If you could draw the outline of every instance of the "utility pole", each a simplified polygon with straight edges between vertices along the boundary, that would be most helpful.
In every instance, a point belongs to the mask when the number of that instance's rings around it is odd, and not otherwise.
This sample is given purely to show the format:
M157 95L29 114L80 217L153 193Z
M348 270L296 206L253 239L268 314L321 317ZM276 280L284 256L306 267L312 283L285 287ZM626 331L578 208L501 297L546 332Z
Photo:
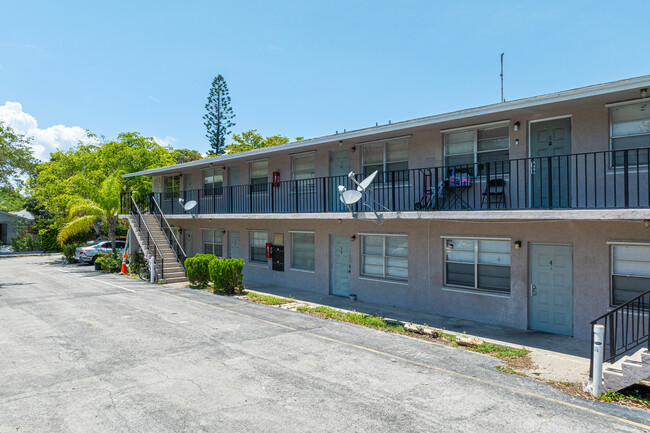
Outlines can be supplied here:
M504 53L502 52L500 57L501 59L501 71L500 75L501 83L501 102L505 102L503 90L503 63Z

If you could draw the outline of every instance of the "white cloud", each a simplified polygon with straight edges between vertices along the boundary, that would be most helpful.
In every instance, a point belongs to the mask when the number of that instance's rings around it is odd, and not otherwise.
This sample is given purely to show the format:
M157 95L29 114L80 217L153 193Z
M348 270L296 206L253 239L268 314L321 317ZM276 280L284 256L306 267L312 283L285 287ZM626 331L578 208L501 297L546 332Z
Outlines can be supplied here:
M151 95L148 95L148 99L150 99L157 103L161 102L160 101L160 100L156 98Z
M22 105L17 102L6 101L4 105L0 106L0 121L10 125L16 132L32 138L31 145L35 157L43 161L48 160L51 152L68 149L80 141L89 142L97 142L97 139L88 137L86 131L80 127L76 126L69 127L64 125L56 125L43 129L39 128L37 121L33 116L23 111Z
M155 142L162 146L169 147L173 147L177 140L175 137L169 136L162 138L154 136L153 138Z

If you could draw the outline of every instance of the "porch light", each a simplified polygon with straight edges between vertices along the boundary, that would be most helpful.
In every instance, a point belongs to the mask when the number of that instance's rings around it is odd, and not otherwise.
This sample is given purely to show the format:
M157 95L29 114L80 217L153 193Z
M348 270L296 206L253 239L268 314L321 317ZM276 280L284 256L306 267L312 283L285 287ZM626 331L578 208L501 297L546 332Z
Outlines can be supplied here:
M514 248L516 249L520 249L522 245L522 242L520 241L515 241L514 244Z
M518 131L520 126L520 122L516 122L515 124L514 122L514 131L516 132Z
M356 235L351 235L350 237L351 241L355 241L356 239Z
M644 88L640 90L641 99L642 98L646 98L647 96L647 88Z

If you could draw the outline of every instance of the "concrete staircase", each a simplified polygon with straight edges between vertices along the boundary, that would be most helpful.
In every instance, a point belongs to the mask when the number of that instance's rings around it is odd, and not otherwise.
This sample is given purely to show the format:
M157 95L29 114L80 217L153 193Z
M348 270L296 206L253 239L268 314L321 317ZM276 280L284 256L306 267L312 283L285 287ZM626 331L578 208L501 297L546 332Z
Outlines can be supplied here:
M176 283L189 281L181 264L178 260L174 252L155 215L151 214L143 214L143 219L150 231L153 238L158 246L163 259L163 265L162 276L159 271L157 277L166 283ZM148 256L154 253L155 248L152 243L151 249L147 244L147 236L144 227L140 230L135 219L132 215L128 215L128 221L134 232L137 240L144 254Z
M640 381L650 377L650 353L644 346L632 354L625 356L613 364L603 363L603 390L611 389L617 391L632 385Z

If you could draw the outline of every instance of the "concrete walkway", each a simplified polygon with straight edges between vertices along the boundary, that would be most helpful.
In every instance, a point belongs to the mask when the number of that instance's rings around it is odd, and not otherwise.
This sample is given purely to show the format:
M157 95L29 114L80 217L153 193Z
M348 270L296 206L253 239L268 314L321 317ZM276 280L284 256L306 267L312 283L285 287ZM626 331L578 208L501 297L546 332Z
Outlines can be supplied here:
M566 382L587 382L589 366L590 342L560 335L511 328L435 314L376 304L351 300L347 298L276 286L257 282L245 281L246 288L253 291L294 299L299 302L316 306L321 305L383 317L390 320L422 324L441 329L450 334L467 334L492 343L518 348L522 347L531 351L530 357L535 365L534 369L522 370L525 374L547 380Z

